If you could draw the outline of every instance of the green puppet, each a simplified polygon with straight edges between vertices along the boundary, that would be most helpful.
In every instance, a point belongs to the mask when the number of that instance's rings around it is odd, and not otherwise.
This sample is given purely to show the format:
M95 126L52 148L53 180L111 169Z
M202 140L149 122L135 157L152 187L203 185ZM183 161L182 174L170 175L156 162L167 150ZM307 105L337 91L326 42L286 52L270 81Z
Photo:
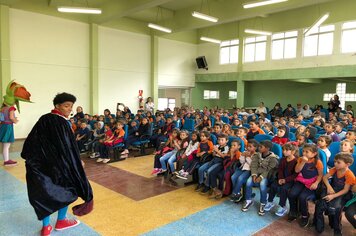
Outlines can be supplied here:
M0 121L1 121L0 126L0 141L2 144L3 148L4 166L13 166L17 165L17 162L9 158L9 150L10 146L14 141L14 131L13 124L19 122L15 115L16 108L13 106L16 105L18 111L20 112L19 101L27 102L31 102L30 99L31 94L28 92L24 86L13 81L11 81L8 85L6 89L6 94L3 98L3 102L1 104Z

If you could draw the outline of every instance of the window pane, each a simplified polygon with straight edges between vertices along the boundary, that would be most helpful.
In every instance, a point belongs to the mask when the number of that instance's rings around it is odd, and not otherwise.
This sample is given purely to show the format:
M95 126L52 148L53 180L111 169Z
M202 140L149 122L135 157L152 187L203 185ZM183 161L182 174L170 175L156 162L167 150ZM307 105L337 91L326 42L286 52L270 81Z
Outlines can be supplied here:
M313 35L304 38L304 56L315 56L317 55L317 51L318 35Z
M229 91L229 99L236 99L237 97L237 92L235 91Z
M297 45L297 38L290 38L285 40L284 51L284 58L294 58L296 57Z
M273 34L272 36L272 40L277 39L285 38L284 37L284 33L280 33L276 34Z
M272 59L283 59L284 42L284 40L275 40L277 41L272 41Z
M327 32L334 31L335 30L335 26L333 25L328 25L326 26L322 26L319 28L319 32L322 33L323 32Z
M222 47L226 46L229 46L230 45L230 41L225 41L221 42L220 46Z
M342 27L342 29L349 29L356 28L356 21L351 21L353 22L345 22Z
M238 45L239 44L239 40L237 39L233 40L231 40L231 45Z
M256 37L256 42L266 41L267 40L267 36L260 36Z
M261 42L263 43L256 43L256 50L255 57L255 61L261 61L265 60L266 52L266 42Z
M319 28L314 28L311 32L310 30L310 34L315 34L319 32ZM304 31L304 33L308 30L310 29L308 28L307 27Z
M230 63L238 63L238 53L239 47L237 46L233 46L231 47L230 48Z
M351 30L343 31L342 36L342 43L341 41L342 49L342 53L355 52L356 50L356 28L355 30Z
M219 92L217 91L210 91L210 98L213 99L218 99L219 97Z
M332 54L333 48L333 33L328 33L326 34L320 34L319 37L319 42L318 55L328 55Z
M165 110L167 108L168 102L168 98L158 98L158 110Z
M255 37L249 37L245 39L245 43L248 43L255 42Z
M210 97L210 91L208 90L204 90L204 99L209 99Z
M286 32L285 35L286 38L291 37L297 37L298 35L298 31L288 31L290 32Z
M229 47L223 47L225 48L221 48L220 51L220 64L225 64L229 63Z
M249 45L245 45L244 60L246 62L252 62L254 61L255 49L255 44L247 44Z

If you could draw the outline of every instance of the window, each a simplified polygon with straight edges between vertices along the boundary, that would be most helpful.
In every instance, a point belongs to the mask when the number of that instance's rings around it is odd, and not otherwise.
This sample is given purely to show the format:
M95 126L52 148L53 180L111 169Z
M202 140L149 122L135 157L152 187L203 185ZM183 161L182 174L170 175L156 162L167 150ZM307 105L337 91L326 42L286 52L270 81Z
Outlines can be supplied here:
M290 31L288 32L280 33L272 35L272 59L275 60L281 59L294 58L296 57L297 41L298 31Z
M352 21L354 22L347 22L342 25L342 31L341 48L341 52L344 53L356 52L356 43L355 45L356 37L356 21Z
M220 64L229 64L238 63L239 44L239 40L238 39L234 39L234 40L227 41L223 41L220 45Z
M266 56L266 46L267 36L259 36L257 37L251 37L245 38L244 43L244 62L264 61Z
M324 55L328 55L332 54L333 48L333 41L335 26L333 25L329 25L325 26L322 26L312 31L310 35L306 37L304 37L304 56L306 57L311 56Z
M336 93L329 93L324 94L323 101L330 101L331 98L336 94L339 96L340 103L340 107L343 108L345 108L345 102L352 102L356 101L356 93L346 93L346 83L337 83L336 89Z
M229 99L236 99L237 97L237 92L235 91L229 91Z
M156 109L160 110L164 110L168 108L171 108L169 109L174 110L176 100L173 98L158 98L158 108Z
M216 91L204 90L204 99L219 99L219 91Z

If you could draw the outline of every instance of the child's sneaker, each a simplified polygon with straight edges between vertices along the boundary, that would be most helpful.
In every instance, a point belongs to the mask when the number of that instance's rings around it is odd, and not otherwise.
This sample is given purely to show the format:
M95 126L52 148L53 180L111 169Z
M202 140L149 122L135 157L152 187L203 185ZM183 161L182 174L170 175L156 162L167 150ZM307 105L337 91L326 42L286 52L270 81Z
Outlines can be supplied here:
M304 217L302 216L299 221L299 225L302 227L307 227L309 223L309 217Z
M57 220L56 227L55 225L55 230L58 230L59 231L74 227L80 224L80 221L75 219L69 219L67 218L63 220Z
M161 170L158 168L154 168L151 173L151 175L155 175Z
M41 236L50 236L50 235L52 231L52 227L53 226L50 225L42 227L41 234Z
M18 163L17 162L12 160L9 160L4 162L4 166L16 166Z
M290 212L288 216L288 217L287 221L290 222L291 222L297 219L297 214L295 213Z
M254 202L251 200L246 200L241 210L244 212L248 211L251 206L252 206Z
M264 210L268 212L276 205L273 203L273 202L269 202L265 205Z
M211 195L210 193L208 198L211 199L215 199L218 194L218 192L219 192L221 191L216 188L214 188L213 190L212 188Z
M202 189L204 185L202 184L198 184L195 189L196 192L198 192Z
M202 194L208 194L210 190L210 188L204 185L204 188L202 188L201 193Z
M98 158L96 162L98 163L103 161L105 159L101 158Z
M289 210L285 207L279 207L279 208L275 214L276 214L276 215L281 217L286 215L288 211Z
M90 157L92 159L93 159L100 156L100 153L96 152L95 152L91 154Z
M110 158L106 158L101 162L106 163L110 162Z
M261 203L260 205L258 214L262 216L265 215L265 208L266 204Z

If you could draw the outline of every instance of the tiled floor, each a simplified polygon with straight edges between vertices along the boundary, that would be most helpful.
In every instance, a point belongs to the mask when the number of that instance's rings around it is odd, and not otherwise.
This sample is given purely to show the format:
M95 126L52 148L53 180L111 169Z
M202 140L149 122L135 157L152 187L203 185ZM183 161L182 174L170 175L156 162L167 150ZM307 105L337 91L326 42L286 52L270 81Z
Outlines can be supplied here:
M129 158L127 160L110 164L97 163L93 160L82 156L86 164L85 169L94 191L94 209L92 213L79 218L84 223L79 227L58 233L54 231L53 235L106 235L110 236L145 235L155 236L160 235L164 236L169 235L199 235L271 235L276 236L315 235L315 231L311 228L305 229L300 228L296 222L288 223L285 218L278 218L271 212L262 217L257 214L258 203L249 211L244 213L240 210L241 205L234 204L226 199L218 200L210 200L206 197L194 192L194 185L181 188L172 185L161 177L152 177L150 173L152 169L153 155L148 155L143 157ZM11 156L19 161L19 166L10 168L0 167L0 177L2 181L0 188L0 235L38 235L42 223L37 220L32 208L28 202L25 181L25 172L24 161L19 157L23 141L17 141L11 148ZM344 235L356 235L356 232L348 222L343 221ZM324 235L332 235L332 230L326 228ZM56 217L52 217L53 222Z

